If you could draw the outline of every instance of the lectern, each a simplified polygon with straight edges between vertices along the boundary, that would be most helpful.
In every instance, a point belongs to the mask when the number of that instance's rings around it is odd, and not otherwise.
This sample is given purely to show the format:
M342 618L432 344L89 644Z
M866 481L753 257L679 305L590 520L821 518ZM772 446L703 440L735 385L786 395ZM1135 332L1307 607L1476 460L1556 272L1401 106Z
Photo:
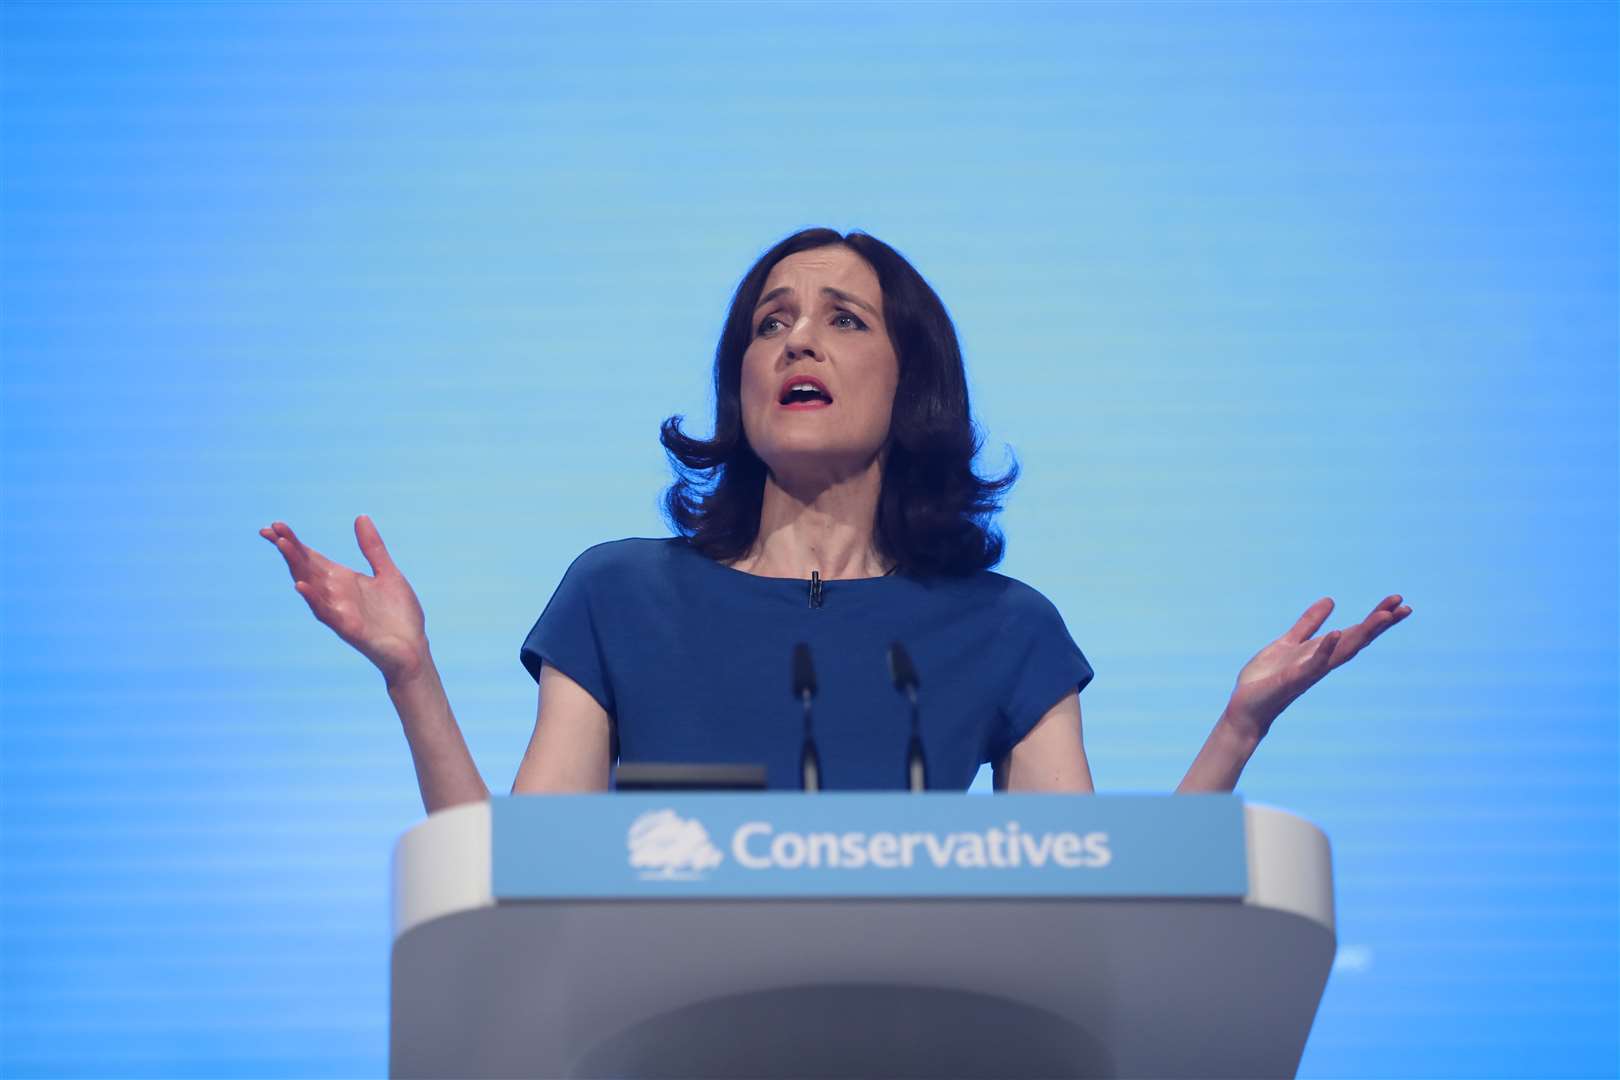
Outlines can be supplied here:
M389 1075L394 1077L1294 1077L1333 962L1335 939L1330 849L1323 831L1298 816L1228 795L1130 795L623 792L585 795L499 796L435 813L400 837L394 852Z

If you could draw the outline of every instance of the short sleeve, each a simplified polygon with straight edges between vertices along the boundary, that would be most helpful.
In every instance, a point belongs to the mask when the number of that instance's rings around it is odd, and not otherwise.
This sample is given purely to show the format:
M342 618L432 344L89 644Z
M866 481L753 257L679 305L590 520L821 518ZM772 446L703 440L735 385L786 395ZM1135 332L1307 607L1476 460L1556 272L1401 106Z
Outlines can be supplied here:
M543 661L569 677L586 690L611 716L615 714L614 697L602 646L602 627L598 620L599 609L594 599L602 561L599 546L583 553L569 566L553 595L521 646L520 660L538 684Z
M1069 633L1061 615L1051 601L1034 589L1024 586L1012 591L1007 619L999 639L1012 673L998 722L989 741L987 761L1000 761L1054 706L1071 692L1083 690L1093 677L1093 669Z

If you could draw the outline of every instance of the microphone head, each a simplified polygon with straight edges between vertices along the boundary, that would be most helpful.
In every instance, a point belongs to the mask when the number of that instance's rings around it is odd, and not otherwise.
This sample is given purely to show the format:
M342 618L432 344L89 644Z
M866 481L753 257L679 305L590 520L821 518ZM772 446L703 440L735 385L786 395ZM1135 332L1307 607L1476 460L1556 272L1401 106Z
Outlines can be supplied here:
M811 659L809 646L801 641L794 646L792 662L793 697L800 698L807 694L814 696L817 691L816 679Z
M916 671L911 659L902 645L896 640L888 647L888 660L892 680L897 690L917 689L919 683Z

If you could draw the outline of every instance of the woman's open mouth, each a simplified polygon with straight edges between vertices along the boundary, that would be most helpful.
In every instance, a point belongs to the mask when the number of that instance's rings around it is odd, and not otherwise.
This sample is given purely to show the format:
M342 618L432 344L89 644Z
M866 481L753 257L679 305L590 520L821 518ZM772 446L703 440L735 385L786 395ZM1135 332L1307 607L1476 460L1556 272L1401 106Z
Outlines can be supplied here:
M789 409L813 409L827 407L833 402L830 393L821 381L813 377L804 376L788 377L781 386L778 406Z

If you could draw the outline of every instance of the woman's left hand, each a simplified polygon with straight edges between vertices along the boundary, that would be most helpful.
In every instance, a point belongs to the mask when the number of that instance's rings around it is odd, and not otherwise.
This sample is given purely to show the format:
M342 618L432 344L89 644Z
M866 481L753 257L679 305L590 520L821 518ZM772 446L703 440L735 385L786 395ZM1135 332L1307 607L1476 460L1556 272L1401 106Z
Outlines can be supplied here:
M1237 683L1223 718L1240 735L1256 743L1263 738L1278 715L1329 671L1348 661L1380 634L1410 614L1412 609L1401 604L1402 597L1398 593L1385 598L1362 622L1345 630L1336 630L1314 640L1310 637L1319 629L1335 605L1328 596L1312 604L1290 630L1257 653L1238 674Z

